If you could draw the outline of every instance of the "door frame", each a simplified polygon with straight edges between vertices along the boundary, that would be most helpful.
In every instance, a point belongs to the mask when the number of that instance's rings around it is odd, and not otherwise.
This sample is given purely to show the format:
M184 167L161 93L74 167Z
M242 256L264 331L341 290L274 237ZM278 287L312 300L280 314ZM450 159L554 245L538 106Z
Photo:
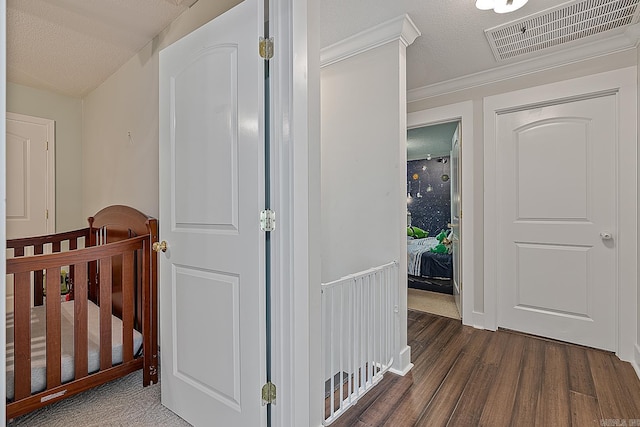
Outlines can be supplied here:
M6 218L6 102L2 102L0 106L0 145L0 167L3 171L0 174L0 218ZM0 0L0 99L6 100L6 0ZM0 366L6 366L6 304L0 304ZM6 401L6 370L0 368L0 401ZM6 250L0 251L0 277L6 277ZM0 221L0 244L4 248L6 248L6 221ZM0 423L6 424L6 405L2 405L0 409ZM0 280L0 294L6 295L6 280Z
M492 96L484 98L484 236L495 236L498 230L497 213L499 209L496 172L497 160L496 124L498 115L527 108L546 105L560 101L580 100L593 94L615 91L618 102L618 118L617 189L618 198L617 215L618 226L617 265L617 309L616 353L621 360L633 361L637 318L637 304L636 293L638 272L637 265L638 232L637 225L638 199L636 129L637 123L636 104L637 84L636 80L637 66L612 71ZM494 331L498 328L497 279L498 274L497 259L497 240L484 238L484 283L485 327Z
M56 214L55 210L56 204L56 191L55 168L55 121L50 119L10 112L6 112L6 116L5 120L12 120L45 126L46 128L48 144L46 156L47 161L46 172L46 190L45 188L46 199L45 203L48 214L46 221L46 228L47 234L55 233L56 225ZM6 128L4 134L6 136Z
M271 320L272 381L277 387L277 404L271 407L273 426L301 425L321 426L324 413L324 381L321 367L320 254L320 55L319 30L320 2L291 0L269 0L270 35L274 36L274 57L270 60L271 158L271 202L277 216L277 227L271 234L272 253Z
M483 326L482 313L477 313L473 310L475 294L474 271L474 261L475 257L473 236L475 235L473 222L474 216L475 197L473 189L474 169L473 111L473 101L464 102L413 112L407 115L407 129L456 121L460 121L460 163L459 167L461 178L459 183L461 196L460 241L460 282L462 306L462 324L482 328Z

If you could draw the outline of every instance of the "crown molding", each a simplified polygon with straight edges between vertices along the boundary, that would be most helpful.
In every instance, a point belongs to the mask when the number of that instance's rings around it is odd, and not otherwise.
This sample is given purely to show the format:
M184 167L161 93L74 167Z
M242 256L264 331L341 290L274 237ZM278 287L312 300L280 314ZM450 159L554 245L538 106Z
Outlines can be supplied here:
M580 62L585 60L634 49L638 46L640 39L640 24L635 24L630 26L623 32L611 37L590 43L559 51L539 57L525 60L520 62L499 67L411 90L407 91L407 102L410 103L438 96L445 95L481 86L495 83Z
M370 28L324 48L320 51L320 63L322 68L383 45L389 42L399 40L406 47L412 44L421 33L411 19L409 15L405 14Z

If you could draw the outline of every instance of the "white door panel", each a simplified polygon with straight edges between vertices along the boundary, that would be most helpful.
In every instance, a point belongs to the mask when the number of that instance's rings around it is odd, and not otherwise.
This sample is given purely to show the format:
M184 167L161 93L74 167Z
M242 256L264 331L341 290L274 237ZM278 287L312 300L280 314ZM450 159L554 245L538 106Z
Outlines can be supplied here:
M264 235L259 226L259 213L264 205L263 63L258 54L258 42L262 19L261 1L247 0L162 51L160 55L160 237L168 242L168 250L160 257L160 283L162 363L162 403L193 425L264 426L266 412L261 403L260 389L265 380Z
M616 350L616 254L615 241L616 219L616 150L617 144L615 95L594 98L499 115L497 123L498 162L497 167L499 217L498 250L498 326L608 350ZM605 230L614 234L612 240L603 240L599 234Z
M55 181L53 153L54 145L54 121L11 113L7 113L6 125L7 185L7 210L6 214L8 239L41 235L55 232Z

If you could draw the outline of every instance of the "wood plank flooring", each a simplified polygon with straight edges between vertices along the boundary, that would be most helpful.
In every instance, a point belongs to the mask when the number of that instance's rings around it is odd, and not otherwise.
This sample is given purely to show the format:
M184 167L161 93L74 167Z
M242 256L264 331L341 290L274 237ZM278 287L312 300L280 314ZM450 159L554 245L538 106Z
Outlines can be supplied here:
M387 372L380 384L364 395L359 402L331 425L336 427L419 426L640 426L640 381L629 363L623 362L611 353L505 331L489 332L461 325L460 321L409 310L408 338L412 351L414 367L404 378Z

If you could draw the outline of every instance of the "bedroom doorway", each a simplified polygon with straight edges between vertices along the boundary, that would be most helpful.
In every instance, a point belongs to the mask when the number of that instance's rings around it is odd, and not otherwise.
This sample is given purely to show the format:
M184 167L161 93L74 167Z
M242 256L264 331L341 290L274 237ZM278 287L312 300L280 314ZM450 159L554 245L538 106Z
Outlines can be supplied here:
M460 175L459 163L460 155L460 119L440 123L408 128L407 134L407 220L408 308L454 318L461 319L460 276Z

